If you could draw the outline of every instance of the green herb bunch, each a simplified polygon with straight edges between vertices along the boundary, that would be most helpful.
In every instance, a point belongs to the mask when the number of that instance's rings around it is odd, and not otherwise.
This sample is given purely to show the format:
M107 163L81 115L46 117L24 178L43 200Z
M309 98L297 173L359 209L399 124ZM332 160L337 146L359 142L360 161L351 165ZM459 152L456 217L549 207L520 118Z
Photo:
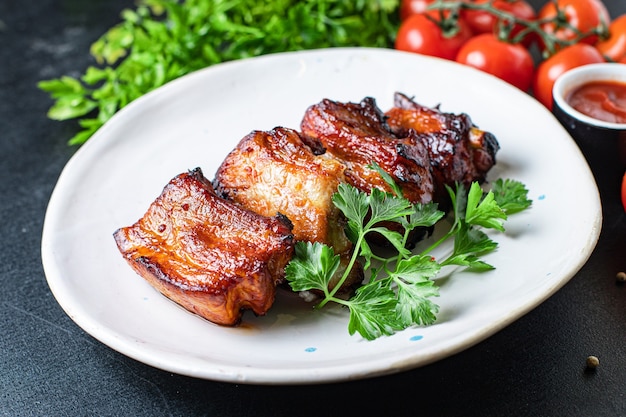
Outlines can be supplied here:
M73 145L82 144L121 108L137 98L178 77L217 63L278 52L331 47L351 46L392 47L398 24L398 0L158 0L141 0L135 11L128 9L122 12L122 22L110 29L91 46L91 52L97 63L78 78L63 76L57 79L41 81L37 86L50 94L55 101L48 113L48 117L55 120L65 120L77 118L82 129L68 142Z
M434 204L413 204L402 196L400 191L378 167L374 166L394 189L394 194L375 189L368 195L347 184L341 184L332 199L348 220L346 231L355 248L350 264L336 286L331 291L329 283L338 270L340 259L330 247L319 243L297 242L295 257L286 267L286 278L294 292L317 290L324 295L315 308L321 308L331 301L349 308L350 314L348 330L351 335L357 332L368 341L416 325L428 325L435 322L439 306L430 299L439 295L439 290L434 280L443 267L455 265L475 271L487 271L495 268L480 257L497 249L497 244L481 229L492 229L504 233L503 223L509 215L527 209L533 202L526 197L528 192L522 183L512 180L497 180L490 191L485 193L477 182L468 189L458 184L455 190L448 188L452 203L452 225L445 234L425 250L415 254L406 248L408 234L417 227L432 227L446 215ZM358 258L362 259L367 279L349 300L338 296L337 292L350 273ZM372 233L383 235L396 250L391 256L376 255L365 237ZM436 247L450 239L455 240L450 254L438 260L430 254ZM380 225L384 222L395 222L403 226L403 234Z

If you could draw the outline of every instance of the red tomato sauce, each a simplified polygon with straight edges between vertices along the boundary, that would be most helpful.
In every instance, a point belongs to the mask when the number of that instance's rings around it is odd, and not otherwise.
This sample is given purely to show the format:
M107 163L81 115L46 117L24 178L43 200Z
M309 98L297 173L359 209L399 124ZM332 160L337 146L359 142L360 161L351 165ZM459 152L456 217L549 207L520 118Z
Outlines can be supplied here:
M582 113L593 118L604 121L614 123L626 123L626 83L611 81L595 81L583 85L569 94L566 100L573 108Z

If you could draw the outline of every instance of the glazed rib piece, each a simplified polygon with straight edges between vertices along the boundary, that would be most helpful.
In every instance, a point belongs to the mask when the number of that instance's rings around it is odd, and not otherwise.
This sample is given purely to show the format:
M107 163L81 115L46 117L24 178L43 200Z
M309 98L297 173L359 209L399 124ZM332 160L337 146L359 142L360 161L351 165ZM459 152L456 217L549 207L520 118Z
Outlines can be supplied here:
M367 167L375 161L381 168L391 175L402 190L405 197L415 203L426 203L432 200L434 188L428 152L424 144L413 139L411 134L398 137L390 129L381 110L377 106L375 100L368 97L357 103L342 103L325 99L307 109L301 124L303 139L318 154L325 153L342 162L346 167L346 181L357 188L368 193L374 188L390 191L388 186L378 173Z
M145 215L132 226L120 228L114 234L119 250L133 269L159 291L188 310L212 322L223 325L234 325L239 323L243 310L249 309L259 316L265 314L274 302L276 284L283 278L284 268L291 258L294 250L294 241L289 221L282 216L267 217L251 212L217 196L211 184L203 175L201 169L197 168L192 171L178 175L165 186L162 193L150 206Z
M447 203L448 196L444 185L453 187L456 181L468 186L474 181L484 182L487 173L495 163L495 157L500 145L491 133L480 130L472 122L467 114L456 115L442 112L437 109L424 106L417 103L405 95L397 92L394 96L394 107L386 112L387 122L394 134L402 137L409 136L412 132L416 133L415 137L426 146L431 164L435 190L434 201L443 204Z
M344 181L344 167L340 162L326 156L316 156L307 145L303 143L299 134L293 129L278 127L268 131L253 131L241 140L238 144L227 156L217 170L214 181L216 192L221 196L241 205L247 209L266 216L273 216L280 212L292 221L294 238L298 241L320 242L333 246L339 253L350 249L351 244L343 232L343 221L339 211L333 204L331 198L340 183Z
M214 181L215 189L219 195L236 203L247 209L265 216L274 216L280 213L288 218L293 225L293 233L295 241L319 242L333 247L334 251L342 257L342 265L346 266L352 251L352 244L344 233L345 221L339 209L333 205L332 196L337 190L339 184L345 181L344 173L345 167L342 163L326 155L317 156L302 140L299 132L288 128L278 127L268 131L253 131L241 140L238 144L226 157L218 169ZM360 268L355 268L345 289L356 283L360 283L363 277Z

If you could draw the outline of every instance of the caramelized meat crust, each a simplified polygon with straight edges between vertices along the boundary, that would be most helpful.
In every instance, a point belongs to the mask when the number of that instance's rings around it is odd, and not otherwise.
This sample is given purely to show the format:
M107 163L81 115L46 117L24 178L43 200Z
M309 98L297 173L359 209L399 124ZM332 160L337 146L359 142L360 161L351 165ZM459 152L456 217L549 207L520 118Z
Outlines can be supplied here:
M412 134L399 137L392 132L385 121L385 117L373 98L368 97L357 103L342 103L325 99L307 109L301 124L302 137L308 145L318 153L325 153L342 162L346 167L346 181L357 188L368 193L374 188L392 191L378 173L367 167L375 161L383 170L390 174L401 188L405 197L415 203L431 202L434 189L433 181L427 150L424 144L412 138Z
M265 216L285 215L293 224L294 240L324 243L334 247L336 252L345 252L351 248L351 244L343 232L344 223L340 212L332 202L332 196L337 190L339 184L344 181L344 167L340 162L326 156L316 156L308 146L303 143L298 132L288 128L278 127L268 131L253 131L241 140L235 148L227 156L218 169L213 183L218 194L239 204L247 209Z
M441 204L448 202L448 196L444 185L453 186L458 182L468 186L474 181L484 182L487 173L495 163L495 157L500 145L491 133L483 131L474 126L468 114L454 114L441 112L437 109L424 106L417 103L405 95L397 92L394 97L394 107L386 112L387 122L394 134L402 137L409 136L413 133L413 137L425 146L428 151L434 182L435 195L433 200Z
M317 155L303 142L299 133L293 129L278 127L268 131L253 131L241 140L238 144L227 156L218 169L214 181L215 189L219 195L236 203L247 209L266 216L285 215L293 225L293 234L296 241L317 242L333 247L335 253L341 256L343 266L347 264L352 253L353 246L344 233L345 220L339 209L332 203L332 196L337 190L340 183L345 182L344 170L345 166L339 161L326 155ZM362 268L355 268L344 289L348 290L351 285L363 281Z
M192 171L178 175L167 184L162 193L151 205L143 217L131 226L118 229L114 235L119 250L133 269L159 291L188 310L212 322L223 325L234 325L240 322L243 310L249 309L259 316L265 314L274 302L276 283L284 277L284 268L291 258L294 250L294 241L289 221L282 216L266 217L244 209L216 195L211 184L203 175L201 169L197 168Z

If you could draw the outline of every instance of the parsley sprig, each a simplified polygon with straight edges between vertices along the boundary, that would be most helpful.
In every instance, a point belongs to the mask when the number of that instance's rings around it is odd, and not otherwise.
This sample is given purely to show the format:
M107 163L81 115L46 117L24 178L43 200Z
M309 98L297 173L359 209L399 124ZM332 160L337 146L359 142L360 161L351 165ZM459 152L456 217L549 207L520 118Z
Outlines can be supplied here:
M392 47L398 24L397 12L399 0L280 0L268 1L246 0L140 0L137 9L125 9L121 14L122 22L111 28L92 44L90 51L96 62L79 77L64 76L39 82L39 88L49 93L54 100L47 116L54 120L78 119L81 130L68 142L73 145L83 144L108 120L120 109L137 98L181 76L217 63L278 52L331 47L348 46Z
M286 278L295 292L316 290L324 295L315 308L322 308L331 301L346 307L350 310L348 329L350 335L357 333L369 341L415 325L429 325L435 322L439 307L431 299L439 295L439 289L434 281L443 267L453 265L462 266L474 271L483 271L495 268L479 257L497 249L497 244L482 230L491 229L502 232L508 215L528 208L533 202L527 198L528 192L523 184L514 180L496 180L490 191L485 192L478 183L472 183L468 190L461 185L448 189L452 204L453 221L448 231L428 248L416 254L406 248L408 236L415 228L435 226L445 215L435 203L413 204L402 196L401 192L388 176L381 173L395 193L388 193L375 188L369 195L347 184L341 184L332 200L347 218L346 233L353 243L355 249L349 264L338 283L331 290L330 281L339 269L340 258L331 247L315 242L297 242L294 259L286 267ZM370 275L349 300L336 295L359 258ZM367 236L373 233L381 234L395 250L391 256L378 256L368 242ZM436 247L451 239L455 240L451 253L442 260L436 259L430 254ZM383 226L386 221L401 224L403 233Z

